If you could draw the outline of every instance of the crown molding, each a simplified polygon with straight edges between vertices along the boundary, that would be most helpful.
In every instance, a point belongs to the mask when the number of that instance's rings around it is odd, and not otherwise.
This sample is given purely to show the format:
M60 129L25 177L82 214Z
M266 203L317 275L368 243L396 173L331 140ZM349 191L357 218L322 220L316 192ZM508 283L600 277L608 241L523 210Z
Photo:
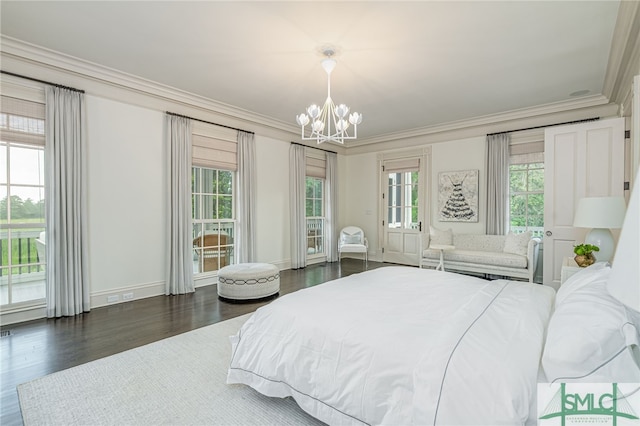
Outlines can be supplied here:
M299 140L299 128L290 123L268 117L114 69L0 34L0 53L2 57L2 67L9 71L25 74L35 78L48 79L73 88L80 83L87 87L78 87L90 94L159 110L166 110L238 128L283 140L295 141ZM355 140L344 146L335 146L336 151L341 154L353 154L434 142L489 133L507 131L518 128L536 125L525 123L538 122L552 123L559 121L548 117L556 115L586 118L585 111L594 108L600 112L604 106L608 114L611 108L608 98L603 94L515 110L457 121ZM629 59L639 55L639 50L625 49L627 70L631 70L633 62ZM634 12L639 14L640 7L635 7ZM629 35L631 28L622 33Z
M616 103L621 104L625 99L631 86L634 77L640 70L638 66L640 62L640 1L620 1L617 19L611 44L611 49L603 87L603 94Z
M514 124L521 120L569 111L604 105L610 103L604 95L593 95L573 100L559 102L528 108L519 109L510 111L446 123L403 131L350 142L349 148L385 142L397 141L435 134L457 131L470 128L485 127L496 128L488 133L508 131L514 128ZM503 123L510 123L505 127Z
M41 73L51 72L55 73L58 79L57 83L74 87L78 85L78 78L82 78L85 84L97 83L124 89L142 94L164 101L168 101L195 108L209 114L213 113L222 124L245 129L249 131L255 131L258 126L277 130L287 133L287 140L296 137L299 130L294 125L195 94L75 57L13 38L5 35L0 35L0 51L3 56L3 70L7 65L12 66L11 58L15 61L38 66L44 68ZM82 87L87 93L92 94L92 89ZM37 79L41 76L29 76ZM98 93L101 97L104 93Z
M546 127L568 122L598 117L603 118L616 117L618 110L618 105L613 103L590 105L584 107L570 110L560 110L550 109L547 114L530 115L501 121L479 121L474 125L461 125L465 122L456 122L457 126L434 126L429 133L423 132L407 133L403 139L386 139L350 147L345 154L349 155L356 155L418 146L477 137L484 137L487 133L508 132L523 132L519 129L542 126ZM465 123L473 123L473 119Z

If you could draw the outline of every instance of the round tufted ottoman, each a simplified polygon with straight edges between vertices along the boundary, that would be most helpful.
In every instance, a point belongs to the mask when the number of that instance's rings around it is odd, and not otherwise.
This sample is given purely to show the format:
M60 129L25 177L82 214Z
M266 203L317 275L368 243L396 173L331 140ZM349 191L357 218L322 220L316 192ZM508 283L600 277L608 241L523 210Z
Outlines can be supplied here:
M220 269L218 273L218 287L217 285L218 296L223 299L238 300L250 300L264 298L275 295L279 292L280 282L279 269L274 265L266 263L243 263L226 266Z

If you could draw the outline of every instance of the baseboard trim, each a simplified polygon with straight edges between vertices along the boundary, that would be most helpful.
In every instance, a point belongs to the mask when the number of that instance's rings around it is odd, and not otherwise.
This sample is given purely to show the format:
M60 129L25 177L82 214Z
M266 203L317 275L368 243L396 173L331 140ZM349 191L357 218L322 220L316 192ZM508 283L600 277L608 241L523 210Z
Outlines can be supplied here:
M91 294L91 308L95 308L147 298L166 294L165 293L165 281L158 281L149 283L111 289L104 291L95 292Z
M100 291L92 292L90 296L90 305L91 309L118 304L151 297L160 296L165 294L165 281L157 281L155 282L146 283ZM4 311L0 312L0 325L4 326L11 324L46 318L46 305L37 305L28 307L13 309L7 312ZM218 281L217 274L215 274L193 279L196 288L212 285L217 285ZM280 271L292 268L290 260L286 260L279 262L269 262L278 267Z
M9 312L4 312L0 313L0 325L3 326L35 320L41 319L46 317L46 306L42 305L34 306L12 310Z

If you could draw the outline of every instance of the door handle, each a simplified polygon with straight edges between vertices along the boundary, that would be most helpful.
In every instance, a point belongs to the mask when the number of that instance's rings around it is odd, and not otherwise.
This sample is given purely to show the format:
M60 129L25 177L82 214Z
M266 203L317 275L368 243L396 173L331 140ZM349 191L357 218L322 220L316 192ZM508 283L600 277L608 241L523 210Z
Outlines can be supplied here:
M547 231L546 230L545 235L550 237L551 235L552 237L552 233L551 231Z
M419 232L423 231L422 230L422 223L420 220L419 225Z

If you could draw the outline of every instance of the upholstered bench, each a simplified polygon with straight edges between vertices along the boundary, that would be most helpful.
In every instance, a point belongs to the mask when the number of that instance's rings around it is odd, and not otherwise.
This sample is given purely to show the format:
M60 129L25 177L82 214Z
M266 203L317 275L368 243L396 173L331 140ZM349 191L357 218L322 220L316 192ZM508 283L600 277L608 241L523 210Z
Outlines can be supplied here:
M218 283L217 288L218 296L223 299L236 300L251 300L265 298L276 295L279 291L280 283L279 269L274 265L266 263L242 263L240 264L229 265L220 269L218 273Z

